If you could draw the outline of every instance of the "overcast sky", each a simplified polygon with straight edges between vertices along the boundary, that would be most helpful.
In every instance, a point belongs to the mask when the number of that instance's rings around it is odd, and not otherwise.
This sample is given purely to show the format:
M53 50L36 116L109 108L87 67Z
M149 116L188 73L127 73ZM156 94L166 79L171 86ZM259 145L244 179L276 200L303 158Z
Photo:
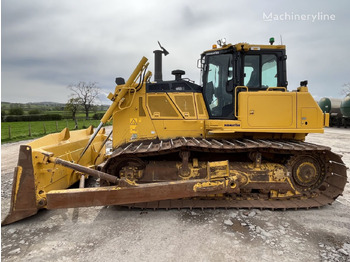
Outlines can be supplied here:
M349 66L350 56L349 12L350 0L329 1L307 1L303 0L285 1L278 0L272 1L232 1L183 0L151 1L63 0L33 0L29 1L17 0L2 0L1 15L1 96L1 101L14 102L67 102L70 92L66 86L82 81L97 81L104 93L101 97L102 103L109 103L104 97L115 88L114 80L118 75L127 79L143 55L150 59L150 70L154 71L153 50L158 49L157 40L171 53L163 59L163 80L174 79L170 72L175 69L182 69L186 71L186 76L198 82L200 73L196 66L200 53L210 48L219 39L225 37L229 43L245 42L259 44L267 44L270 37L275 36L276 44L280 44L280 37L287 48L288 89L292 90L299 86L301 80L309 80L309 89L316 99L326 96L339 97L343 84L350 82Z

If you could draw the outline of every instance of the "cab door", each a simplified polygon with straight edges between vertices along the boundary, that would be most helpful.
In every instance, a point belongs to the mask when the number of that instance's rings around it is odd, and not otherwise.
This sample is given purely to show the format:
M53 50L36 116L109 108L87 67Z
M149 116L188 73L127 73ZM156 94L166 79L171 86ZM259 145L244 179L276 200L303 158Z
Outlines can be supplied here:
M203 94L206 105L209 115L210 119L233 119L234 117L233 81L234 70L233 65L233 53L223 53L219 54L207 55L205 59L206 59L203 78Z

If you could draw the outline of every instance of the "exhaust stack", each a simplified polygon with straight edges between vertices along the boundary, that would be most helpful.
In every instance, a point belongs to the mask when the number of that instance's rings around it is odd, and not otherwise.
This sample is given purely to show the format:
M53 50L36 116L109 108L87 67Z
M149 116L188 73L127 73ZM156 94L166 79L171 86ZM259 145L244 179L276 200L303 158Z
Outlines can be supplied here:
M160 45L161 50L154 50L153 52L155 55L155 69L154 80L155 82L159 82L163 81L162 78L162 54L164 54L164 56L168 55L169 53L165 48L161 46L160 42L158 40L159 47Z

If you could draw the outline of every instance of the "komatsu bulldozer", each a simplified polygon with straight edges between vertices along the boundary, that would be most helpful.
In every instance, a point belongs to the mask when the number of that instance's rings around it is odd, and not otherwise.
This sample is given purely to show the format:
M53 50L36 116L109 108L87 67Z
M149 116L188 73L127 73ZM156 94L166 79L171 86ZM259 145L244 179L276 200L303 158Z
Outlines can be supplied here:
M112 102L95 131L91 127L85 130L73 131L66 129L56 134L51 134L20 147L18 165L15 169L10 212L1 225L8 224L36 214L41 209L48 209L115 205L139 208L233 208L294 209L318 207L332 203L343 192L347 179L346 168L340 156L331 152L329 147L303 142L308 133L322 133L329 122L329 114L323 113L309 92L305 80L293 91L287 90L286 65L286 50L284 45L274 45L273 37L267 45L240 43L233 45L221 40L209 50L202 53L198 62L201 73L201 85L184 78L184 70L173 70L175 80L162 81L162 56L169 53L162 47L155 51L155 81L150 81L152 73L147 70L149 64L144 56L127 81L117 77L115 91L107 96ZM103 125L112 120L112 131L107 135ZM93 187L84 186L85 179L94 179ZM106 143L112 139L112 150L106 150Z

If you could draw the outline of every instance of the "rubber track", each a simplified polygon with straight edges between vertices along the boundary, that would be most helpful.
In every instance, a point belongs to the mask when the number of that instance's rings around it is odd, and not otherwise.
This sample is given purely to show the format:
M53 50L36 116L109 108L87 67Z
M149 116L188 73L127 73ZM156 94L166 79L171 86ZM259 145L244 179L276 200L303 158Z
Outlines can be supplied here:
M321 191L317 189L302 196L304 197L294 197L283 199L268 198L268 196L252 195L234 199L186 199L170 200L142 203L127 206L131 208L154 209L209 208L236 208L283 209L305 209L318 207L330 204L343 192L347 181L346 167L341 159L341 156L330 151L329 147L293 140L232 139L234 140L228 140L188 138L183 137L174 139L165 140L143 141L135 143L129 143L115 150L107 164L112 162L119 157L143 157L168 154L182 150L218 153L230 153L254 151L267 151L279 154L295 155L308 153L309 154L318 154L325 161L326 175L324 182L319 186L327 189Z

